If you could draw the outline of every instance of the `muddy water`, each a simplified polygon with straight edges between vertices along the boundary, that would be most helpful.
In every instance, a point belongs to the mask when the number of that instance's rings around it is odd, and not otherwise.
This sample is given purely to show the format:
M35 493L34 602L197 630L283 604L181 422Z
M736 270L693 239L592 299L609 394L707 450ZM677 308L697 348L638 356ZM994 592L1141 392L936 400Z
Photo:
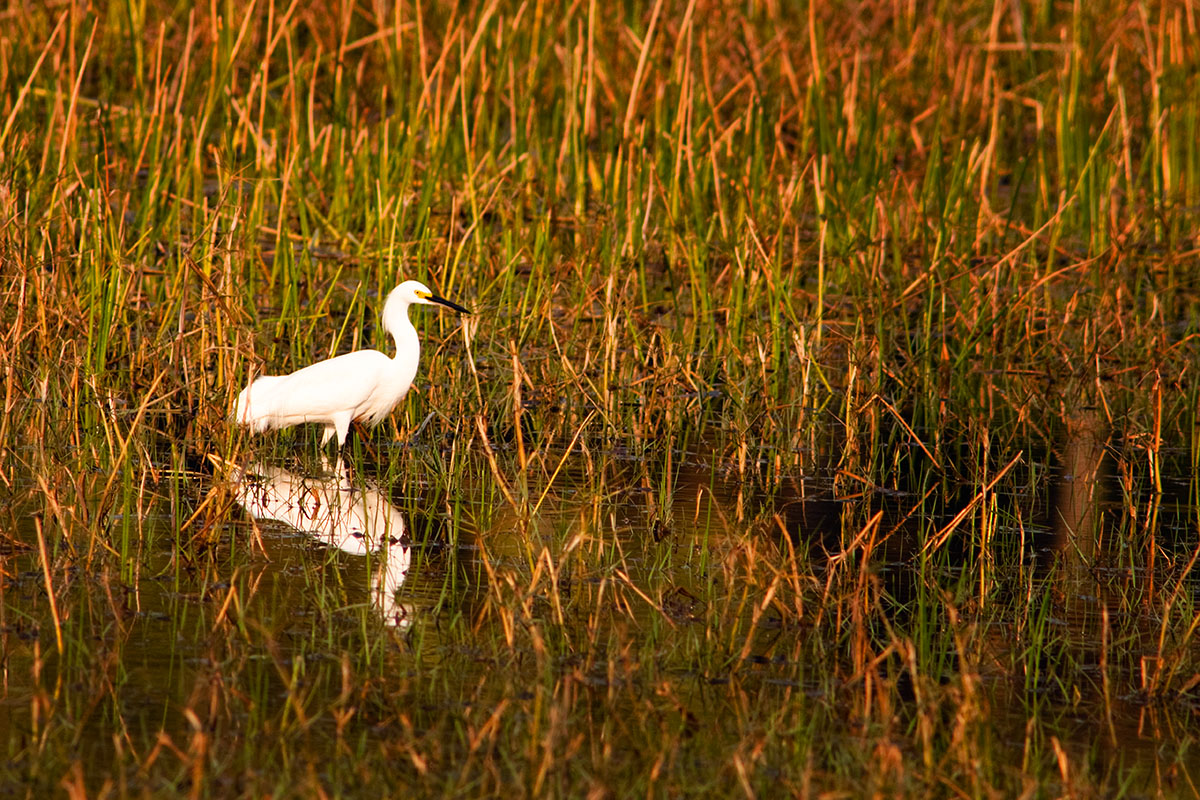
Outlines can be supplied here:
M574 533L605 537L615 569L557 576L563 596L586 590L606 603L605 581L618 586L636 637L690 637L712 611L713 573L736 561L748 534L800 552L818 582L869 540L877 600L893 623L920 631L922 614L945 625L943 602L992 625L979 673L1002 748L1026 748L1031 704L1038 708L1040 735L1057 737L1075 756L1129 759L1153 773L1166 753L1188 752L1191 695L1155 695L1166 668L1155 649L1152 624L1123 625L1153 584L1179 575L1196 544L1187 453L1164 451L1161 495L1132 480L1120 448L1093 415L1071 419L1062 443L1022 460L1029 490L1013 490L994 499L1000 510L984 528L957 519L979 486L942 484L943 503L927 503L931 489L899 484L847 493L837 474L797 477L766 488L713 466L706 452L679 453L669 494L617 474L601 503L571 483L571 471L534 518L525 519L503 504L464 503L477 513L459 527L361 475L259 461L225 473L188 476L208 486L225 480L233 501L226 516L197 543L191 530L182 535L165 497L148 499L139 520L147 544L132 561L100 550L83 570L82 536L68 543L40 511L14 508L3 586L4 691L0 727L31 739L52 731L64 748L86 760L105 764L131 748L144 754L162 743L195 740L195 708L207 708L219 729L256 731L265 720L316 717L315 734L335 737L326 709L345 704L351 672L373 685L432 676L442 684L476 685L493 679L494 647L514 632L488 621L489 581L537 571L537 546L570 552ZM796 664L808 622L792 620L773 605L759 617L750 606L727 602L729 630L751 631L733 664L694 663L683 649L659 648L664 673L721 685L735 674L772 692L794 688L820 696L819 664ZM966 595L984 585L985 604L1006 593L1029 592L1047 597L1037 619L996 619ZM579 680L596 690L629 685L610 668L584 667ZM1036 624L1052 645L1033 657L1014 650ZM922 572L922 543L944 536L946 556ZM585 620L566 616L566 636L582 640ZM1151 537L1158 564L1146 564L1138 537ZM1135 654L1107 664L1103 643ZM554 619L553 599L523 598ZM947 655L944 680L956 680L956 658ZM1198 766L1190 755L1170 756L1191 769ZM1090 685L1056 675L1092 675ZM521 586L511 582L503 591L520 598ZM111 514L110 529L128 521ZM1195 593L1190 577L1179 590Z

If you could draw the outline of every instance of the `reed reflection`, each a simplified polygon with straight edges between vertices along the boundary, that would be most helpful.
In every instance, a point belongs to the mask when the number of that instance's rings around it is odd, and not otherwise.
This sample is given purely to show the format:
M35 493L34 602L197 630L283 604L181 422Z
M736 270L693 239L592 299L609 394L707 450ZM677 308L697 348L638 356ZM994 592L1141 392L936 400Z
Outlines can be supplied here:
M1103 500L1103 467L1109 431L1104 419L1094 410L1083 410L1068 418L1062 452L1061 468L1051 507L1055 549L1068 554L1074 553L1089 562L1095 558L1102 533L1098 511Z

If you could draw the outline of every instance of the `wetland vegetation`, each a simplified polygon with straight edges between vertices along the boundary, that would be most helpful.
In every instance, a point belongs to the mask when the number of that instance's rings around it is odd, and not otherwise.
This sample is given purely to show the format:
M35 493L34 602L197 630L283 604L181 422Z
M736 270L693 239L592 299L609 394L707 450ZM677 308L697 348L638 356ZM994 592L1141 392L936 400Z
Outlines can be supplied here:
M658 796L1174 797L1198 794L1200 478L1197 335L1200 330L1200 36L1194 2L788 3L342 3L130 0L106 4L17 3L0 12L0 335L4 412L0 424L0 792L11 797ZM474 312L414 317L425 345L415 390L380 428L350 437L351 477L324 475L316 426L251 437L228 422L235 396L253 374L284 372L350 349L392 346L377 322L383 296L412 277Z

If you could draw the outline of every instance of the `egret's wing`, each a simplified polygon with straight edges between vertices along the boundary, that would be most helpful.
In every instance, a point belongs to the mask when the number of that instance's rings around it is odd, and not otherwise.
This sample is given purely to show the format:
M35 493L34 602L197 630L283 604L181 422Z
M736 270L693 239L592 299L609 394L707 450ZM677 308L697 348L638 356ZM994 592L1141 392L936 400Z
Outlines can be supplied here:
M370 398L391 360L380 351L364 350L343 355L313 364L283 378L272 390L276 395L277 409L288 416L321 420L359 408Z
M274 401L277 385L285 378L278 376L261 376L240 392L233 413L234 420L240 424L251 426L258 430L262 430L269 426L270 418L273 413Z
M390 359L379 351L367 350L354 352L316 363L286 376L263 376L240 393L234 414L237 421L261 431L269 428L284 427L310 421L327 421L339 415L348 415L352 420L369 399L390 364Z

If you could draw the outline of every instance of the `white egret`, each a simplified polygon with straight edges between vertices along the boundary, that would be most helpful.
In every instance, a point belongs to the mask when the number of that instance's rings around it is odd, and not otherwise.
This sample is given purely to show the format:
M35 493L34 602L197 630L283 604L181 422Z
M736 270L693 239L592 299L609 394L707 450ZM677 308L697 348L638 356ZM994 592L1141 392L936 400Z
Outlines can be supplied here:
M310 422L323 423L322 448L336 435L339 453L352 422L359 421L373 427L383 420L406 395L416 375L420 352L418 335L408 316L409 306L415 304L438 304L465 314L471 313L461 306L435 295L421 281L409 280L394 288L388 296L381 316L382 326L394 338L397 351L394 359L377 350L360 350L318 362L285 376L261 376L239 394L233 414L234 421L256 433Z

